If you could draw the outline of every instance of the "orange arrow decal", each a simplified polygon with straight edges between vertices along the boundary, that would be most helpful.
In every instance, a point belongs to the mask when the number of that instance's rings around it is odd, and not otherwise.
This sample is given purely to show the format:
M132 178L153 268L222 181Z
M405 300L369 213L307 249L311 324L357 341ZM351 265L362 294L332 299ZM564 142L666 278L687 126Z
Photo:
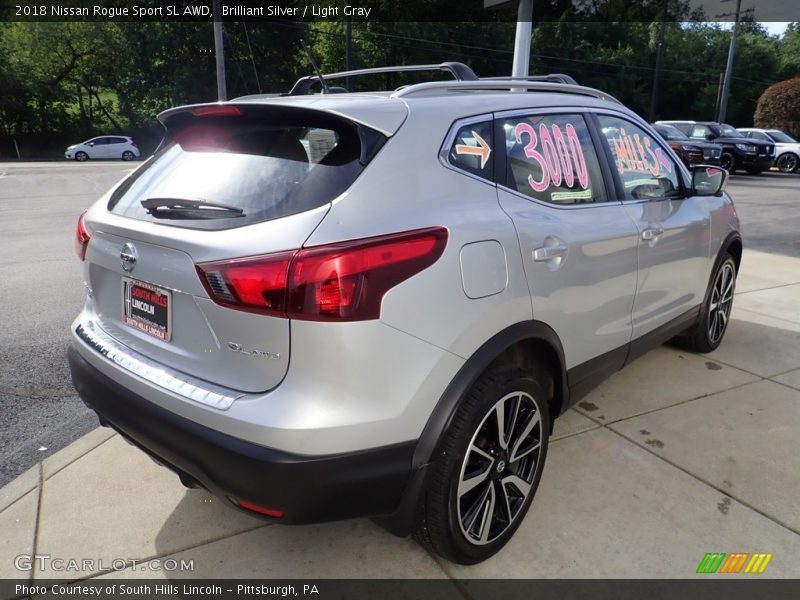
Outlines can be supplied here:
M483 168L488 160L492 150L485 140L478 134L474 131L472 133L479 146L474 146L458 144L455 148L457 154L477 155L481 157L481 161L480 168Z

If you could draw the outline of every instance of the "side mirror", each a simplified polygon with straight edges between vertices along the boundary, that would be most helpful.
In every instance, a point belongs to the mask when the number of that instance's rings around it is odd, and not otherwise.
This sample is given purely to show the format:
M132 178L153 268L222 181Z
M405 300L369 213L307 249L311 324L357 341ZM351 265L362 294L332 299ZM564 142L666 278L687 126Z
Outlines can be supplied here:
M711 141L714 139L714 135L709 133L710 134L706 134L705 138L707 141Z
M90 142L88 144L90 147L94 147L95 143L94 142Z
M722 194L725 189L729 175L727 171L719 167L707 165L696 165L692 170L692 196L718 196Z

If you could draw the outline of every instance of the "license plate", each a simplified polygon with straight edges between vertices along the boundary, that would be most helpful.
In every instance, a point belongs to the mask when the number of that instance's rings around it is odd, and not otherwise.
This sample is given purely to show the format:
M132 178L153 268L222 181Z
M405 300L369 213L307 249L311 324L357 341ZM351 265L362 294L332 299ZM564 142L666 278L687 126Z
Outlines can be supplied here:
M171 340L171 292L148 283L128 278L122 278L123 313L122 319L125 324L167 342Z

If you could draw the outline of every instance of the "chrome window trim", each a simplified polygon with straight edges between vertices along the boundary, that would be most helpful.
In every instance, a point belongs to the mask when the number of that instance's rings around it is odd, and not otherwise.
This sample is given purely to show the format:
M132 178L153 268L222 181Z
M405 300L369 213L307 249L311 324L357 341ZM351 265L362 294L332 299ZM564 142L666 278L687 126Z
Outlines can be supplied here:
M238 399L246 395L192 377L165 367L124 346L104 331L96 324L88 320L79 324L75 330L76 335L91 348L111 362L128 372L150 383L189 400L220 410L227 410Z
M511 188L499 184L498 188L506 192L521 198L545 207L557 210L580 210L603 207L614 206L618 206L623 203L618 200L610 200L601 202L597 202L577 204L567 204L561 205L540 200L524 194Z
M540 114L579 114L586 115L596 110L585 106L559 106L557 107L542 107L505 110L495 113L495 118L499 119Z

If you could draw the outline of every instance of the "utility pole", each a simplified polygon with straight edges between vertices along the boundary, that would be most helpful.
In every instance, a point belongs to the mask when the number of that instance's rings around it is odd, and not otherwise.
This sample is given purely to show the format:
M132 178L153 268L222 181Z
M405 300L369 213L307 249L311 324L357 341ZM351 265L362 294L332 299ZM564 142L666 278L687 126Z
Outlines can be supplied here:
M512 74L513 77L527 77L529 73L533 7L533 0L520 0L518 10L514 55L513 59Z
M660 72L662 68L665 48L665 39L668 11L668 0L663 0L663 9L659 33L656 62L651 99L649 118L650 122L655 121L658 101Z
M741 7L741 0L736 0L736 6L735 17L729 49L725 74L722 89L719 109L718 122L724 122L726 118L727 109L731 80L733 64L736 46L736 40L739 20Z
M512 72L512 77L527 77L529 73L533 11L533 0L518 0L518 10ZM493 9L510 8L516 0L483 0L484 9Z
M227 100L227 95L225 75L223 34L222 27L222 17L220 5L220 0L213 0L213 25L215 52L217 89L218 93L218 100L223 101Z
M719 112L721 100L722 90L724 79L724 72L720 72L718 80L718 89L715 103L714 112L713 116L714 120L719 122Z
M352 18L349 14L346 18L345 45L345 70L348 71L352 70ZM351 78L347 77L345 81L345 86L349 92L351 90ZM350 0L345 0L345 6L350 7Z

